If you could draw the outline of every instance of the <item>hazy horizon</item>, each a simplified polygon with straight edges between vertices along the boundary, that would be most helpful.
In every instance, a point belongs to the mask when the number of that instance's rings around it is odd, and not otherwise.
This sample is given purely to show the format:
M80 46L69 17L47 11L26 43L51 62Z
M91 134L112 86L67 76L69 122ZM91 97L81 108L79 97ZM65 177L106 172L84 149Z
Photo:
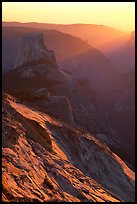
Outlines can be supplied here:
M48 24L63 25L93 25L102 26L110 28L123 32L127 34L134 32L135 32L135 29L128 32L129 31L124 31L117 28L106 25L99 24L89 23L76 23L78 22L74 23L67 23L69 24L65 23L67 24L61 23L55 23L43 22L43 23L36 21L29 21L25 22L17 21L2 21L2 23L16 23L27 24L31 23L42 24Z
M126 32L131 32L135 30L135 2L32 2L2 2L2 21L7 22L34 23L62 24L64 25L79 24L90 24L101 25L109 27Z

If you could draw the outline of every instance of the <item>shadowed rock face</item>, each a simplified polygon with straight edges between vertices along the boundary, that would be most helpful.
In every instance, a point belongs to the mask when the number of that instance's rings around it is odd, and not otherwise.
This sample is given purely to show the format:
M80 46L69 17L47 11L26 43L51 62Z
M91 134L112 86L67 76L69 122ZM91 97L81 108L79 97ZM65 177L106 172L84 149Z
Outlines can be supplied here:
M43 35L41 34L31 34L33 35L28 35L24 36L22 41L22 45L18 54L17 58L15 62L14 67L15 68L30 64L30 63L34 62L43 63L47 62L52 63L56 65L56 61L55 56L53 52L54 51L48 51L44 43Z
M45 90L41 91L40 89L39 92L35 92L35 94L33 94L32 99L27 103L30 107L32 105L34 107L38 110L39 110L45 113L48 113L55 117L59 119L63 122L67 123L71 125L73 125L75 124L74 121L72 109L71 105L67 97L63 96L50 96L49 93L47 94ZM32 102L33 100L33 104Z
M119 49L114 49L114 53L108 53L112 55L111 61L104 56L102 56L92 50L73 57L68 60L66 60L61 64L62 68L72 72L76 79L87 89L83 80L86 76L91 84L87 87L91 86L94 91L89 93L92 97L95 92L96 104L103 116L108 122L113 129L114 129L116 133L114 137L119 140L123 147L121 147L117 154L134 168L135 164L135 147L134 143L135 133L135 32L132 32L130 37L122 46L118 45ZM117 149L117 144L114 148Z
M43 96L48 97L49 95L48 89L46 88L43 88L36 90L33 94L34 97L39 97Z
M117 137L121 139L121 143L126 147L124 147L126 154L127 152L127 160L135 169L135 73L133 70L132 72L122 73L120 74L119 79L119 83L117 84L117 88L113 94L111 96L111 101L110 101L113 106L108 111L109 114L108 117L113 127L117 132Z
M51 96L49 97L48 98L48 107L50 111L51 112L56 114L54 115L56 115L65 122L69 124L74 125L74 121L73 117L72 108L70 103L68 99L66 98L68 97L62 96Z

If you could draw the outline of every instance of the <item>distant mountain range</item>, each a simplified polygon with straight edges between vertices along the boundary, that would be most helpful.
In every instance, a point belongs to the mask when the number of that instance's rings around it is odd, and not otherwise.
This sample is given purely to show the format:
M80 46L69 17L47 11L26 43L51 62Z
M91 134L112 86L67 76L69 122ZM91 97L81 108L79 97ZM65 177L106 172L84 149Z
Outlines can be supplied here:
M107 43L119 38L127 35L128 34L124 32L107 26L102 25L90 24L72 24L68 25L58 24L38 23L34 22L25 23L15 22L3 22L2 24L3 26L22 27L36 28L51 29L49 30L54 29L60 31L64 33L68 33L69 34L80 38L92 46L97 48L99 49L104 45Z

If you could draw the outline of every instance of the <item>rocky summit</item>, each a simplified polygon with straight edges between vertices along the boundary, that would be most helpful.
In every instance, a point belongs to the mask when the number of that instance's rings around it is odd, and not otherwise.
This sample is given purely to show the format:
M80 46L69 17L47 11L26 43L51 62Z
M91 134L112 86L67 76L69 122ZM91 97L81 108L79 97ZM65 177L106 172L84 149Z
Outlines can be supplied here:
M48 51L44 43L43 35L41 34L33 34L31 35L27 35L23 37L21 49L19 51L17 58L15 62L14 68L15 68L28 65L30 63L35 62L42 63L46 62L47 63L51 63L56 64L56 60L53 51Z

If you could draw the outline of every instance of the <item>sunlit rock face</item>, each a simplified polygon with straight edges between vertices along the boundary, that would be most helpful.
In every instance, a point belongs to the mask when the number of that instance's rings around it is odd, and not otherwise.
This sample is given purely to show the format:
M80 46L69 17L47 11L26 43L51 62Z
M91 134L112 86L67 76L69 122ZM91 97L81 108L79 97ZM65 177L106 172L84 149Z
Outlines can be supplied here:
M24 65L27 65L33 62L46 63L51 63L56 65L56 61L55 56L53 51L48 51L44 43L43 35L41 34L31 34L33 35L28 35L24 36L22 41L22 45L20 49L16 60L14 66L14 68L20 67Z
M85 201L90 202L134 202L134 174L119 157L112 152L105 143L103 143L97 139L92 135L64 123L54 118L49 115L27 106L21 103L16 103L14 97L7 95L3 101L2 116L3 131L2 132L2 155L2 168L3 202L20 202L24 201L39 202L46 202L50 201L55 202L63 201L76 202L81 202Z

